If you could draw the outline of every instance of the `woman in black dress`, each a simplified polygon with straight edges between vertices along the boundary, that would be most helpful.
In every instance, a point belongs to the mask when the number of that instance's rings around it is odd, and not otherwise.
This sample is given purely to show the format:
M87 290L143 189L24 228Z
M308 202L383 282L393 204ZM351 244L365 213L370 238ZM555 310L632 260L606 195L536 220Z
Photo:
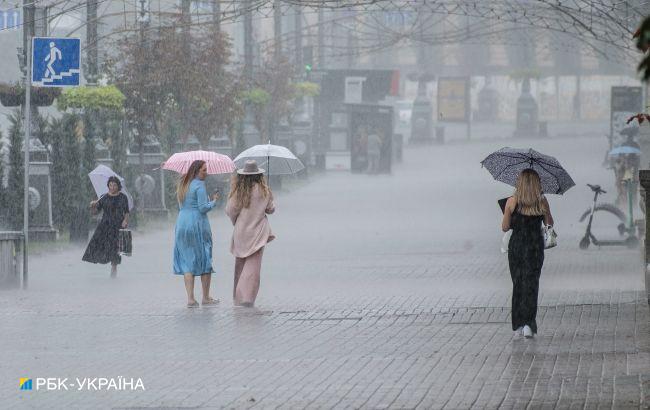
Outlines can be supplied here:
M530 168L522 171L518 178L514 195L507 200L502 223L502 231L513 230L508 247L508 258L511 277L513 283L512 306L512 329L528 339L538 332L536 320L539 280L544 260L544 240L542 230L542 223L553 226L553 220L548 202L542 192L540 179L538 173Z
M104 264L111 263L111 277L116 277L117 271L117 265L121 263L121 259L118 249L118 235L119 229L124 229L128 226L129 214L128 200L125 194L120 192L122 188L120 180L116 177L112 175L107 182L109 192L103 195L97 200L91 202L90 205L94 212L103 210L102 218L95 231L88 245L82 260L87 262Z

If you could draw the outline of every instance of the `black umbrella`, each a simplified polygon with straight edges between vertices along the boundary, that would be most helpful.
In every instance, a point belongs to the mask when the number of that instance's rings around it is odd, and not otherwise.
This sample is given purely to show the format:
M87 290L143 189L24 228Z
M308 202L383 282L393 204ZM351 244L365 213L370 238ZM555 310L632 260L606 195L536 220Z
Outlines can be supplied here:
M481 163L483 167L487 169L496 180L503 182L512 186L516 186L516 182L519 175L524 169L533 169L539 174L543 192L549 194L562 194L575 185L571 177L555 158L547 155L542 154L532 149L517 149L505 147L487 156Z

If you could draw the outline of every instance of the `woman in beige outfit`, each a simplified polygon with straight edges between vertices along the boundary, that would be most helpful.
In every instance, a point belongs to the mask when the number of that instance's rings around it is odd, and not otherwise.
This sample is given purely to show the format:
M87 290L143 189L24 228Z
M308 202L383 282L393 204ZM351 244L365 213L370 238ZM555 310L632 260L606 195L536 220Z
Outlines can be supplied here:
M244 169L239 169L234 177L231 190L226 208L226 213L230 218L234 226L231 248L231 252L236 258L234 277L233 299L236 306L253 307L258 291L259 291L261 264L264 246L275 238L272 232L266 215L274 212L273 196L263 176L264 169L259 169L255 160L246 161Z

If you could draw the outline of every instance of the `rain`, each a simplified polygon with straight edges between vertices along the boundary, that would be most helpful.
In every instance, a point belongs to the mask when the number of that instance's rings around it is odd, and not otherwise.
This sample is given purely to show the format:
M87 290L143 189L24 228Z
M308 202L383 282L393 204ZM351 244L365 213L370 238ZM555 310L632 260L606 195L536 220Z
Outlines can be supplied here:
M650 75L650 1L557 0L272 0L0 1L0 145L0 408L278 408L433 409L570 407L647 408L650 395L650 346L646 190L650 188L650 119L647 86Z

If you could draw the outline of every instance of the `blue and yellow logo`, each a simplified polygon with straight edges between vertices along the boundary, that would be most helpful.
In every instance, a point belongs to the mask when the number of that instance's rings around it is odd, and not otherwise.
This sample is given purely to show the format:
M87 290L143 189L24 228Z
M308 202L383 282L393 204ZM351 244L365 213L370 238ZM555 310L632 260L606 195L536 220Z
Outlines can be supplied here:
M20 390L32 390L32 379L30 378L20 378L19 381Z

